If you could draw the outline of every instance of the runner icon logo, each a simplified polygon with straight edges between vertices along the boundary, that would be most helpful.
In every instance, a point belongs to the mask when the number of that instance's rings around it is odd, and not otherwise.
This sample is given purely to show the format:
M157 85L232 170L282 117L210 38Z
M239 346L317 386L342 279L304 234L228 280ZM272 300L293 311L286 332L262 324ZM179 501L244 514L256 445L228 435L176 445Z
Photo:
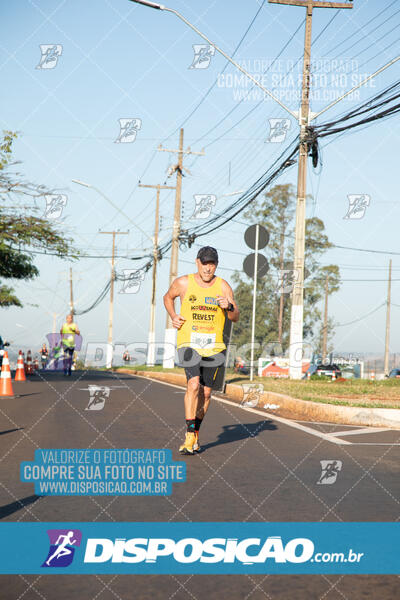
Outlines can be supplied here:
M299 274L298 270L294 269L288 269L284 270L281 270L279 275L278 284L275 291L278 295L283 294L288 294L292 293L295 284L299 278Z
M44 212L43 218L54 220L56 220L60 218L62 214L63 210L67 203L67 196L63 194L50 194L45 195L46 205L45 214Z
M349 203L348 211L343 218L346 219L358 220L363 218L365 214L367 208L370 204L371 197L367 194L350 194L347 196Z
M241 406L249 407L253 408L257 406L264 390L263 384L242 384L243 394L243 398L241 402Z
M115 143L133 143L136 139L137 133L141 128L142 124L142 120L139 118L119 118L120 132L118 137L115 141Z
M190 220L197 219L205 219L209 217L211 213L212 209L216 203L216 196L213 194L197 194L193 196L195 201L195 208Z
M321 460L320 462L322 471L319 479L316 484L332 484L336 482L338 474L342 468L342 461L338 460Z
M82 538L82 532L79 530L57 529L47 530L48 537L49 535L50 546L48 554L44 562L41 566L44 567L54 567L56 568L69 566L72 562L74 557L75 548L80 546Z
M106 399L108 399L110 394L110 388L105 386L88 385L90 396L88 405L85 410L102 410L104 407Z
M266 141L267 142L275 143L279 143L284 141L287 135L287 133L291 126L291 122L290 119L282 118L276 118L274 119L269 119L270 131L269 136Z
M142 267L142 269L123 269L123 286L119 292L121 294L133 294L137 293L140 289L141 283L144 279L145 275L145 271Z
M212 58L215 54L215 47L208 44L193 44L194 56L193 61L189 68L190 69L205 69L209 67Z
M41 57L39 63L36 67L36 69L52 69L56 67L58 62L58 58L62 55L63 46L59 44L40 44Z

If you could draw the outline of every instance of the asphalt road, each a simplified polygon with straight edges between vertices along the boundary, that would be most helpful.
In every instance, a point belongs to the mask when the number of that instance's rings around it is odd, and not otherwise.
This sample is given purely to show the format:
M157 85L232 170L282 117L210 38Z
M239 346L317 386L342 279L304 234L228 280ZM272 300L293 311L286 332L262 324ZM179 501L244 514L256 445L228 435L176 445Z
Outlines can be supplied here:
M0 517L4 521L290 521L397 521L400 513L400 432L363 432L361 428L348 428L338 425L303 423L295 427L269 414L262 414L214 399L201 429L202 452L192 457L181 457L177 450L184 436L183 391L175 387L127 375L76 371L70 379L57 374L38 374L25 383L14 384L15 399L0 399ZM175 600L262 600L326 600L392 599L399 597L400 579L396 576L363 576L193 575L153 575L82 576L2 575L0 579L0 600L45 600L78 598L84 600L128 599ZM33 460L36 448L171 448L175 460L186 460L187 482L175 483L171 497L39 497L34 495L33 484L19 481L20 461ZM90 384L110 386L110 395L101 411L87 410ZM317 484L321 476L320 460L341 461L342 467L333 485ZM344 445L334 443L334 439L352 441Z

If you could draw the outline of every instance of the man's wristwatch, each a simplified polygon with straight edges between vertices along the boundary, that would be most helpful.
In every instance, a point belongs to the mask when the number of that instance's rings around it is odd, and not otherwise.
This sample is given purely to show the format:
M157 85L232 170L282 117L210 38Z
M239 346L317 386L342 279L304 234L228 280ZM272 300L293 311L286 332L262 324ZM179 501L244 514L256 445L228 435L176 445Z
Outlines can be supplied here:
M227 311L232 312L236 309L235 308L233 304L231 303L229 303L228 306Z

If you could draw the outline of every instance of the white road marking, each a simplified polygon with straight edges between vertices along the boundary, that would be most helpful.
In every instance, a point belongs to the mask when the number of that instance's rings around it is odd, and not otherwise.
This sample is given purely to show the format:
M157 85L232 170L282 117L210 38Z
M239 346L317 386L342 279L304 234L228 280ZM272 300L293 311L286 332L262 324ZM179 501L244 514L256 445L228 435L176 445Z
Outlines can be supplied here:
M270 413L258 411L259 410L241 406L237 403L214 396L211 397L220 402L224 402L238 408L264 416L267 415L273 420L279 421L292 427L305 431L305 432L315 436L320 437L332 443L340 445L353 445L357 446L362 445L369 445L396 446L400 446L400 443L361 442L350 442L346 440L334 439L338 432L328 434L320 432L318 430L300 425L298 423L312 423L316 425L322 424L327 425L339 425L334 423L310 421L294 421L286 419ZM153 382L162 384L179 389L181 393L186 389L182 386L180 386L159 380L152 380ZM139 375L134 376L148 380L151 378ZM368 431L363 433L371 433L373 428L366 428ZM356 427L358 426L340 424L345 427ZM395 431L388 428L386 428L381 431ZM361 425L358 430L354 430L354 433L360 431ZM348 431L341 433L348 435Z
M280 422L291 427L295 428L335 444L342 445L353 445L351 441L336 439L330 436L331 434L321 432L312 428L307 427L296 422L270 413L266 411L262 412L259 410L242 406L232 401L212 396L212 398L226 404L228 404L237 408L260 415L265 417L266 415L271 418L271 420Z
M312 423L316 425L323 425L336 426L340 425L344 427L347 427L355 429L355 428L360 427L360 428L363 426L349 425L344 424L340 424L333 422L328 422L312 421L308 421L296 419L297 422L300 423Z
M319 437L334 444L341 445L353 445L351 441L337 439L330 435L305 426L301 425L295 421L292 421L267 412L262 412L255 409L242 406L234 402L214 396L212 396L212 399L252 413L260 415L264 417L267 416L271 418L271 420L280 422L314 436ZM182 386L180 386L159 380L152 380L153 382L162 384L182 390ZM143 378L148 380L150 378L136 374L135 377Z
M126 386L104 386L97 384L88 384L91 385L94 387L106 387L110 389L110 390L115 389L122 388L126 389ZM78 390L83 391L90 391L90 388L78 388Z
M386 428L382 428L366 427L368 428L363 428L355 430L348 431L348 430L344 431L334 432L331 433L332 436L344 436L361 434L374 433L385 431L393 431L390 429ZM400 436L400 432L399 430L399 434Z
M400 443L389 443L371 442L358 442L351 444L354 445L358 446L361 445L370 445L377 446L375 445L384 446L400 446Z

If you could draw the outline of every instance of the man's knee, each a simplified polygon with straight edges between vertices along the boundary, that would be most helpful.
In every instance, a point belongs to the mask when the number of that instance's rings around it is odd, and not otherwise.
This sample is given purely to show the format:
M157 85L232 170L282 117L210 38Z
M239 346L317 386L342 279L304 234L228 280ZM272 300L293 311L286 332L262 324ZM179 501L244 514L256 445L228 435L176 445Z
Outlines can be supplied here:
M189 390L192 392L198 392L200 388L200 386L199 377L193 377L189 379L187 383L188 390Z
M208 387L202 386L203 390L204 399L207 401L209 401L211 397L212 389Z

